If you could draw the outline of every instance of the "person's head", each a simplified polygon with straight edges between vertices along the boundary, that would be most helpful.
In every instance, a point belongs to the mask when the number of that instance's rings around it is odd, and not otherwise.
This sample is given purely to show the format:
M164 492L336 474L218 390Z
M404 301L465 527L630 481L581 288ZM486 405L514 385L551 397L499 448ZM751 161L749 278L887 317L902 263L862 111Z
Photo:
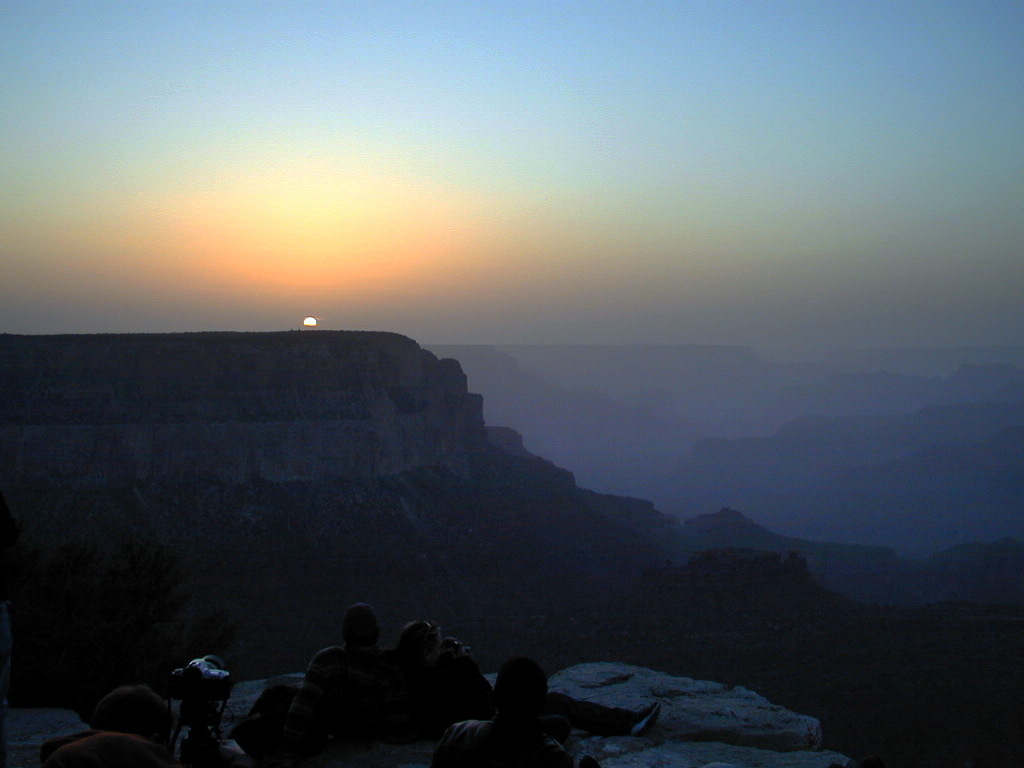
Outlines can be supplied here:
M376 616L371 606L365 603L356 603L348 607L343 618L342 631L344 642L347 647L366 647L375 646L378 642L380 631Z
M408 622L402 629L399 638L395 652L401 666L415 667L422 666L431 667L436 665L441 655L443 643L440 627L435 623L424 620Z
M521 719L536 718L544 708L548 688L546 674L537 662L527 657L515 657L506 661L499 670L494 688L494 699L499 715L504 718Z
M121 686L110 692L97 703L89 725L94 729L133 734L149 738L166 738L168 726L168 713L167 702L148 686L142 684Z

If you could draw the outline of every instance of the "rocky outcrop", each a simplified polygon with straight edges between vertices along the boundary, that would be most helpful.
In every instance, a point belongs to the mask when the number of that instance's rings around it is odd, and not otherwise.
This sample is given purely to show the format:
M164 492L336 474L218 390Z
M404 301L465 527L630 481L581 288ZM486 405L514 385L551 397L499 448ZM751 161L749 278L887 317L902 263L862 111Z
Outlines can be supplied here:
M606 768L626 768L654 766L665 768L695 768L713 765L740 768L823 768L850 763L847 757L832 751L822 751L821 724L814 718L789 711L744 688L674 676L622 663L593 663L574 666L551 676L549 688L617 707L637 708L657 699L663 706L657 725L642 737L596 737L576 730L566 746L576 757L591 754ZM311 763L320 768L380 768L429 766L435 742L423 741L402 746L335 744ZM12 768L31 768L38 763L38 745L48 737L85 729L75 716L59 710L14 710L11 718ZM228 709L237 718L246 712L268 683L300 683L301 675L296 674L236 685ZM225 731L231 727L225 719Z
M37 336L0 335L0 483L7 489L22 487L100 488L129 487L141 482L197 480L237 483L260 479L275 482L386 476L425 466L464 467L468 455L485 450L481 397L468 393L464 374L456 360L440 360L408 338L396 334L363 332L282 332Z
M588 663L574 666L555 675L549 680L549 687L577 698L583 698L603 704L638 709L653 700L661 701L663 711L657 728L660 741L710 741L782 752L822 749L821 724L814 718L793 713L744 688L732 688L718 683L665 675L645 668L622 664ZM596 747L595 739L585 739Z
M652 584L683 586L689 589L713 590L717 589L746 590L785 578L790 578L807 581L809 577L806 559L792 551L784 558L775 552L741 548L725 548L697 552L692 555L688 563L682 566L670 566L646 571L643 576Z
M526 449L524 443L522 435L517 431L509 427L497 426L487 426L487 435L489 442L507 453L525 458L532 458L536 456Z
M731 688L718 683L673 676L645 668L621 663L590 663L573 666L550 676L549 687L580 699L587 699L614 706L638 708L657 699L663 706L657 725L642 737L597 737L575 730L566 746L574 756L592 755L606 768L624 768L658 766L665 768L692 768L723 763L739 768L827 768L835 764L846 765L850 759L833 751L822 751L822 732L818 719L789 711L742 687ZM429 765L434 742L419 742L404 747L336 745L315 762L321 768L374 768ZM267 682L298 682L298 675L239 686L231 704L238 713L246 711Z
M749 519L740 512L723 506L718 512L699 515L685 520L684 524L688 531L693 531L697 535L724 534L736 536L745 534L762 535L770 533L765 529Z
M778 553L783 556L795 551L805 560L809 574L823 586L861 602L888 604L925 604L949 601L1016 604L1024 603L1024 543L1009 537L987 543L975 542L944 550L922 560L901 557L887 547L814 541L776 534L752 521L739 511L724 507L717 512L701 515L685 520L672 544L671 553L676 561L693 558L687 566L661 569L651 577L675 583L697 580L701 572L713 577L716 571L725 576L729 571L723 552L742 549L763 551L761 556L749 555L751 567L757 559L767 567L762 574L772 571L768 553ZM1023 459L1024 427L1000 433L1005 440L997 450L1005 455L1006 463ZM708 556L700 553L715 549L719 554ZM738 574L742 567L731 570Z
M586 663L567 668L550 677L549 687L577 698L625 708L639 708L655 700L662 703L662 712L656 726L642 737L598 737L574 730L566 747L577 757L588 754L597 758L603 767L617 768L658 765L667 768L694 768L718 762L741 767L804 766L808 768L827 768L833 764L846 765L849 758L831 751L822 751L822 731L818 719L794 713L745 688L675 676L623 663ZM434 742L419 742L412 745L395 747L382 745L365 746L337 745L316 762L324 768L428 765ZM299 683L301 675L291 675L237 686L231 705L238 712L245 712L268 683Z

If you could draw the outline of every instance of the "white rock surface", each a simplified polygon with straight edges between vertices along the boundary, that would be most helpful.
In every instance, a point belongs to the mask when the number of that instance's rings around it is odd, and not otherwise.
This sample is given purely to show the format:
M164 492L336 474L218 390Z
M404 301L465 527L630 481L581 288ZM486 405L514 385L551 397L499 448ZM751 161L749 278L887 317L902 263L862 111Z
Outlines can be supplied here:
M615 663L593 663L574 666L550 677L550 687L577 697L628 708L638 708L656 699L663 704L659 723L643 737L598 737L575 731L566 746L574 756L594 755L604 768L828 768L833 765L846 766L850 759L836 752L820 751L823 736L817 719L791 712L746 689L727 687L718 683L671 676L645 668ZM310 762L310 768L428 768L435 742L421 741L410 745L360 744L335 744ZM44 739L86 728L74 714L61 710L11 710L9 736L12 747L9 768L38 768L38 748ZM277 683L298 683L301 673L236 685L228 709L237 717L244 715L266 685ZM226 716L225 731L231 727Z
M610 663L591 663L574 666L551 677L549 687L577 698L636 710L655 699L662 703L662 711L656 733L663 741L712 741L777 751L820 750L822 746L821 723L815 718L794 713L743 687L730 688L718 683L671 676L641 667Z

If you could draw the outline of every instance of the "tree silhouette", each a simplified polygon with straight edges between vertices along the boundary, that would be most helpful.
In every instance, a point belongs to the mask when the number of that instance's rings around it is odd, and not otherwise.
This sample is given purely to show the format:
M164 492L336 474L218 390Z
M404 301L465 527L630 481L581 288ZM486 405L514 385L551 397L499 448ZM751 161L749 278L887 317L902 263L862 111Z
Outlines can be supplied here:
M15 706L54 706L74 709L84 718L89 716L97 699L118 685L143 682L162 692L172 669L199 655L224 652L232 642L237 626L223 613L189 614L191 595L185 570L171 549L152 540L122 540L109 549L87 542L64 543L46 551L40 546L22 546L12 559L12 595L15 648L10 699Z

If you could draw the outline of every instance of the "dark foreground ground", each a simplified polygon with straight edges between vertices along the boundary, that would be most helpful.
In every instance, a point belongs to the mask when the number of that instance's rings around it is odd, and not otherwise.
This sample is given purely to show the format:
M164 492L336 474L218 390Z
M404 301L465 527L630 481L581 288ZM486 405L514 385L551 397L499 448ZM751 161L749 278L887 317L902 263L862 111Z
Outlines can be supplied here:
M366 573L364 579L334 580L329 569L317 569L313 588L297 573L271 580L272 588L256 587L252 581L222 582L207 594L213 601L229 594L243 619L231 662L242 676L253 679L280 672L301 671L312 652L336 642L341 609L356 595L375 603L381 616L385 643L392 642L404 620L430 617L467 642L484 669L493 671L508 655L524 653L538 658L550 672L584 661L620 660L676 674L751 688L779 704L821 719L827 747L857 758L879 753L894 768L1019 768L1024 757L1024 607L946 604L914 609L868 606L847 600L805 581L691 591L633 580L546 576L541 579L463 583L453 577L445 590L410 587L417 580L405 578L403 589L383 588L380 574Z

